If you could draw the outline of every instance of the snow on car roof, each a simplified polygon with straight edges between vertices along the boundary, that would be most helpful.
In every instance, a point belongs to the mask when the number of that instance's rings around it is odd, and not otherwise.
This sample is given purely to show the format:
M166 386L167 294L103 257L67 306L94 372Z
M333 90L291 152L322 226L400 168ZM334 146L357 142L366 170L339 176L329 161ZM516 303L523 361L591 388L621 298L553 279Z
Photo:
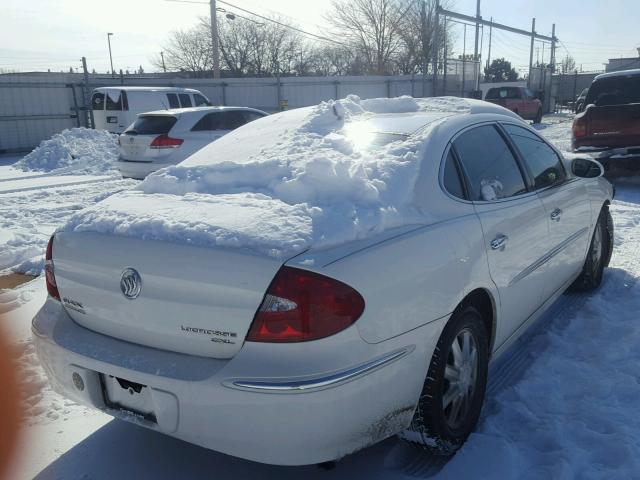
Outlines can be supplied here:
M463 114L494 113L519 118L506 109L486 102L450 97L419 99L405 97L362 100L355 95L344 99L279 113L251 122L203 148L180 164L163 169L149 176L134 190L121 193L73 216L62 230L87 231L209 246L213 245L246 249L257 254L286 259L312 247L322 248L372 236L388 229L425 222L424 214L413 205L413 192L427 138L434 129L449 117ZM376 132L395 131L397 135L386 135L382 142Z
M196 107L190 107L169 109L157 110L145 112L138 115L178 115L188 113L198 113L210 111L233 111L237 110L246 111L260 111L249 107L218 106L200 106Z

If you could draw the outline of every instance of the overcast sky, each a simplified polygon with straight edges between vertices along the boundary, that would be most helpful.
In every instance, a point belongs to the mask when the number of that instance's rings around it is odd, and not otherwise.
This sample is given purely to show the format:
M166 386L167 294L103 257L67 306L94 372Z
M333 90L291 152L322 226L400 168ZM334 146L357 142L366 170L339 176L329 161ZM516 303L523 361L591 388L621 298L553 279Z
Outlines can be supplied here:
M106 32L113 32L112 43L115 69L136 69L141 65L147 71L156 71L149 60L160 51L170 31L188 27L196 23L198 15L208 15L208 5L170 2L165 0L1 0L0 17L0 69L25 71L46 70L66 70L80 66L80 58L86 55L90 69L105 72L110 68ZM482 0L481 13L484 18L493 17L494 21L529 30L532 17L536 17L538 33L550 35L552 23L556 22L556 35L561 41L557 53L558 60L569 52L584 70L601 70L608 58L637 56L636 48L640 46L640 31L637 26L640 13L640 0L535 0ZM229 0L232 4L263 14L279 14L288 18L296 26L315 33L327 34L323 17L330 9L330 0L299 1L289 0ZM494 30L491 58L506 57L519 69L528 65L529 38ZM452 0L453 10L471 15L475 13L475 0ZM456 25L455 54L462 53L463 37L461 25ZM549 45L537 44L536 57L549 61ZM473 53L474 30L467 27L467 53ZM487 56L489 29L484 28L483 59ZM219 4L231 12L234 8Z

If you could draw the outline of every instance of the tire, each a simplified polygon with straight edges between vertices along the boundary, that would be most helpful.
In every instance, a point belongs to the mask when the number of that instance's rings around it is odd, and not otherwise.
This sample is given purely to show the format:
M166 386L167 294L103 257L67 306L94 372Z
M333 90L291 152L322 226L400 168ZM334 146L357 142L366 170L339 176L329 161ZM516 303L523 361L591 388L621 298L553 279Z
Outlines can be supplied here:
M541 107L538 111L534 120L534 123L539 124L542 122L543 113Z
M612 254L613 246L613 221L607 205L601 211L597 221L586 258L581 273L571 286L572 290L577 291L588 292L593 291L599 287L602 281L604 269L609 263Z
M417 445L433 453L441 455L451 455L461 446L476 426L484 399L487 380L489 341L482 317L474 306L463 306L456 311L444 329L434 351L423 388L409 429L400 434L400 438ZM459 386L454 390L453 384L449 379L457 378L465 387L466 395L454 394L460 391ZM473 346L475 346L475 369L473 359ZM457 404L457 416L454 409ZM464 346L468 340L469 347ZM457 369L456 362L460 365Z

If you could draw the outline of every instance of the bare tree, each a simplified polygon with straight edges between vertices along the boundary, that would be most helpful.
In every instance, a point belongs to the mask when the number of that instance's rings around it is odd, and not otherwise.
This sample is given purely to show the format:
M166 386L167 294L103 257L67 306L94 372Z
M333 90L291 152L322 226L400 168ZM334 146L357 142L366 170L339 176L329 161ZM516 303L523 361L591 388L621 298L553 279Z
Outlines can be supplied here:
M201 73L211 71L212 69L212 50L210 28L201 23L192 28L184 30L178 30L171 32L168 41L163 47L165 55L165 62L167 69L175 71L185 71ZM158 68L162 68L162 61L158 56L150 60Z
M561 61L560 64L560 69L562 73L567 73L572 72L576 70L576 63L573 57L567 54Z
M349 2L333 0L331 5L332 11L326 16L326 20L333 26L337 38L343 39L346 44L358 50L364 57L369 68L369 73L378 74L390 73L392 66L391 58L401 46L400 31L404 15L408 8L405 4L395 0L353 0Z

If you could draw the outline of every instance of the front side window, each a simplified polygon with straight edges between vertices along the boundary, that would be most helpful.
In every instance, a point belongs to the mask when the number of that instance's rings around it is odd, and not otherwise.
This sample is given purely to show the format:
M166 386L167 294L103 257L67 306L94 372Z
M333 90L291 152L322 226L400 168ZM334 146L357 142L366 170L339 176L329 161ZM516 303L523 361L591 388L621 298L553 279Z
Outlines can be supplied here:
M508 134L520 152L523 160L530 170L534 180L534 185L536 189L544 188L562 182L567 178L560 159L554 150L543 140L535 134L524 128L515 125L505 124L504 127Z
M523 177L516 160L511 151L495 127L491 125L487 125L474 128L463 133L454 141L454 147L468 179L470 200L479 201L493 201L511 197L527 192Z
M243 112L235 110L230 111L226 111L220 112L220 122L219 129L224 130L232 130L238 128L246 123L245 116L244 118Z
M198 94L194 94L193 97L195 106L200 106L204 105L208 106L212 104L202 95Z
M249 111L243 111L243 114L247 123L258 119L264 117L264 115L257 112Z

